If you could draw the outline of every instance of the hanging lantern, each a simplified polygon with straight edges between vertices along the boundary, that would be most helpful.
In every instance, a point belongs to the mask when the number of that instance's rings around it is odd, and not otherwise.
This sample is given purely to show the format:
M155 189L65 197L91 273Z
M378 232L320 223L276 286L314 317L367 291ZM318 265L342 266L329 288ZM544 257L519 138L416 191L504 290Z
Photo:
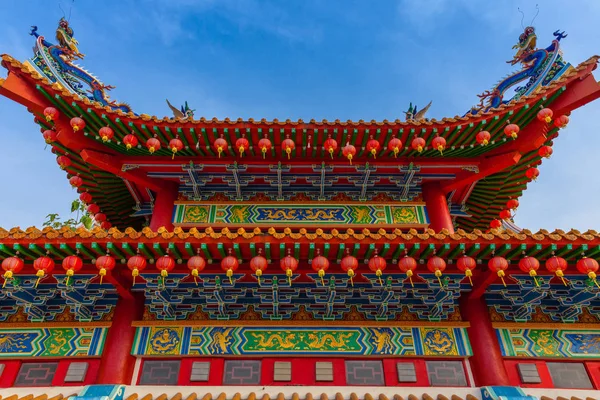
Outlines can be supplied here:
M291 153L295 148L295 144L293 140L289 138L289 134L288 137L284 140L283 141L281 145L282 150L287 154L287 158L290 159L290 155Z
M538 150L538 154L540 157L549 158L551 156L553 152L552 147L548 146L543 146Z
M542 108L537 114L537 119L543 122L549 123L552 122L553 111L549 108Z
M379 257L377 253L376 253L374 257L370 259L368 265L370 270L375 273L378 278L380 285L382 285L382 281L381 277L384 270L385 270L387 263L385 259L381 257Z
M514 210L518 208L519 204L518 200L514 199L509 199L506 205L506 208L510 210Z
M127 262L127 266L132 272L133 281L133 285L135 285L135 281L137 276L139 276L140 272L144 270L146 267L146 259L138 254L136 255L131 257Z
M84 129L86 125L84 120L82 118L78 117L75 117L70 120L70 124L72 127L74 132L76 132Z
M69 181L72 187L76 188L81 186L83 184L83 180L77 175L70 177Z
M260 279L263 273L266 269L268 265L268 262L266 258L262 256L262 249L259 248L258 253L258 255L257 255L250 260L250 266L251 268L254 272L257 277L258 283L260 287Z
M476 140L478 144L485 146L486 146L489 144L491 137L490 133L487 131L480 131L476 136Z
M504 286L506 288L506 284L504 280L505 274L504 270L508 269L508 262L505 258L497 256L489 260L488 265L491 271L495 272L501 279Z
M157 151L159 151L161 147L161 143L160 142L157 138L153 137L150 137L146 142L146 146L151 154L152 154Z
M398 153L401 151L402 147L402 142L399 138L394 137L389 141L388 146L388 150L392 151L394 155L394 158L396 158Z
M560 116L554 120L554 124L557 128L561 129L565 127L566 127L569 122L569 120L568 116L564 115L562 115Z
M265 157L267 152L272 149L272 144L270 140L267 137L261 138L258 143L258 147L259 147L262 153L263 157L263 160Z
M156 261L156 266L159 271L160 271L161 279L162 277L163 287L165 284L165 278L168 277L168 273L172 271L175 267L176 263L174 259L168 255L165 255L161 257Z
M99 213L95 214L94 218L98 223L102 223L102 222L106 221L107 218L105 214L103 213Z
M13 256L6 259L2 261L1 267L5 272L3 276L4 278L4 282L2 287L4 288L6 284L9 279L14 279L14 275L22 270L24 266L24 262L20 257Z
M566 282L564 279L564 271L567 269L568 265L565 259L561 257L553 256L551 258L547 259L545 264L546 268L549 272L555 273L556 276L560 278L565 286L567 286Z
M242 137L237 139L235 145L240 155L240 157L242 157L244 153L248 151L250 146L249 140L244 137L246 136L242 136Z
M46 143L46 144L50 144L56 141L57 139L57 135L56 131L49 129L51 130L46 130L43 132L43 136Z
M439 136L436 136L432 141L432 146L439 151L442 156L443 154L443 150L445 149L446 145L446 141L443 137Z
M132 148L137 146L138 144L138 140L136 136L132 134L128 134L123 138L123 142L126 146L126 149L129 150Z
M372 154L375 159L380 147L380 143L371 136L371 138L367 143L366 148L368 152Z
M65 258L62 262L62 266L65 271L67 276L65 283L67 286L70 278L78 271L82 268L83 262L81 258L77 256L73 255Z
M62 155L58 157L57 158L57 162L61 169L63 169L63 170L67 168L72 165L70 158L66 156Z
M100 225L102 229L107 230L111 228L112 226L112 224L111 223L107 221L102 221Z
M423 151L426 145L426 140L420 137L416 137L412 140L411 145L412 149L420 153Z
M414 258L407 255L406 255L401 259L399 261L398 266L401 271L406 274L406 275L409 279L412 288L414 286L412 279L413 274L414 275L413 271L415 271L417 267L417 262Z
M346 157L349 161L351 166L352 164L352 160L354 157L356 153L356 147L349 143L344 146L342 150L344 157Z
M333 155L336 150L337 150L338 146L338 145L336 140L330 137L324 142L324 148L330 155L333 160Z
M58 118L59 114L59 112L53 107L48 107L44 109L43 113L46 119L46 121L51 122L49 121L54 121Z
M298 260L291 256L291 250L288 249L288 255L280 260L280 266L283 271L285 271L285 273L288 279L288 281L291 287L291 277L292 277L295 270L297 269L298 265Z
M599 289L600 287L596 279L597 277L596 273L599 268L599 264L596 260L592 258L588 258L584 256L584 257L579 260L576 265L577 270L581 273L587 275L589 279L593 281L596 285Z
M113 270L116 265L116 259L108 254L107 255L101 256L96 259L95 265L99 272L100 280L100 284L102 284L104 275L105 277L108 271L109 272Z
M229 279L230 283L233 284L233 282L232 278L233 274L237 269L239 265L237 258L231 255L232 250L230 248L229 250L229 255L222 260L221 263L221 267L225 272L226 270L226 275Z
M430 272L434 273L437 278L440 285L441 287L442 285L441 278L442 274L446 267L446 263L441 257L437 256L432 256L434 257L429 258L427 262L427 267Z
M87 204L91 202L93 198L89 192L84 192L80 194L79 198L83 203Z
M498 229L502 226L502 222L500 220L496 219L495 219L490 222L490 228L493 229Z
M540 266L539 261L533 257L525 256L520 260L518 265L521 271L528 273L530 277L532 277L536 286L539 286L536 276L537 276L537 271Z
M537 168L533 167L530 168L526 170L526 177L531 180L533 180L535 181L539 175L539 171Z
M324 277L326 272L329 267L329 261L326 257L322 256L319 254L319 250L317 250L317 255L312 261L311 265L314 271L316 271L321 280L321 284L324 285Z
M203 257L199 256L200 255L195 255L190 258L187 263L188 268L190 272L194 279L195 284L197 285L197 278L200 272L205 268L206 264L206 262ZM199 254L199 250L198 248L198 252Z
M106 126L107 127L102 127L99 131L99 135L104 143L112 139L114 135L114 133L112 129L110 127Z
M100 207L98 205L94 204L89 204L87 208L87 212L90 214L96 214L100 211Z
M34 260L33 266L36 271L37 280L35 286L37 288L39 282L44 276L48 275L53 271L55 264L54 260L51 258L46 256L42 256Z
M511 137L511 138L516 139L520 130L519 126L515 124L508 124L504 129L504 131L505 135Z
M510 210L505 210L507 209L503 210L499 213L499 217L503 220L508 220L512 218L512 214Z
M221 153L222 153L227 150L228 146L228 145L227 141L223 138L223 134L222 136L218 138L214 141L213 146L216 151L217 151L219 159L221 157Z
M174 138L169 141L169 148L172 152L172 159L174 159L175 154L180 151L184 148L184 145L182 141L177 137Z
M346 272L350 280L352 287L353 285L353 278L355 275L355 271L358 267L358 262L357 258L349 254L349 249L347 249L347 254L341 261L341 266L342 270Z
M476 268L477 264L475 259L469 256L465 255L464 255L457 260L457 267L460 271L465 273L465 276L467 276L469 280L471 286L473 286L472 277L472 270Z

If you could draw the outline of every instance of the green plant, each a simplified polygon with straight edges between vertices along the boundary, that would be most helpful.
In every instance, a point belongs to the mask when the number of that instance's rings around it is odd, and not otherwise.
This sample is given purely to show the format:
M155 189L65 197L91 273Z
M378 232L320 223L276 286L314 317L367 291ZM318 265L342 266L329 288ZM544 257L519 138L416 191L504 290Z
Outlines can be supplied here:
M45 227L50 227L55 229L59 229L63 227L67 227L75 229L81 225L87 229L91 229L94 224L94 221L91 215L87 212L85 204L77 199L71 203L71 215L69 219L63 221L58 213L53 213L46 215L46 220L42 225Z

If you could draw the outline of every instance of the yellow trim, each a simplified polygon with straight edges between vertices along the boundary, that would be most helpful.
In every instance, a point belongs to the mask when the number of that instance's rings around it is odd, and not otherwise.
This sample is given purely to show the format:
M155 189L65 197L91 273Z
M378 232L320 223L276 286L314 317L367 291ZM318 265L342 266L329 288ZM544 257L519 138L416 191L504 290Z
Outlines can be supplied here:
M537 329L560 330L593 330L600 331L600 324L596 323L530 323L532 322L524 323L498 322L492 324L493 329Z
M110 327L113 323L109 321L110 322L32 322L12 323L8 323L4 322L0 324L0 332L7 329L22 328L29 328L33 329L46 328L63 328L67 327L72 328L99 328Z
M238 320L226 321L212 320L194 321L182 320L184 321L175 320L173 321L134 321L131 326L138 327L171 327L176 325L178 327L204 327L221 326L244 327L252 326L285 328L286 327L318 328L357 327L440 327L451 328L466 328L470 326L470 322L441 322L419 321L340 321L333 322L329 321L301 320L279 321L257 320Z
M301 202L295 201L284 201L262 202L257 203L251 201L229 202L194 201L183 200L174 202L175 205L245 205L243 204L262 206L298 205L307 206L313 205L324 206L338 206L343 205L347 206L360 205L362 206L367 205L398 206L425 206L425 202L370 202L350 201L346 202L322 201Z

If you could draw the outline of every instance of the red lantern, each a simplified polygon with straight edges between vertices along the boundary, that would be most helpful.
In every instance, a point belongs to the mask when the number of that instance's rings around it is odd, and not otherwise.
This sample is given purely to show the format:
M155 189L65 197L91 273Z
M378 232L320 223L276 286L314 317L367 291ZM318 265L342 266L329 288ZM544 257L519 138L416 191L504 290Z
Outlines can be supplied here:
M321 280L322 285L324 285L324 279L325 273L329 267L329 260L325 257L318 254L312 261L311 265L313 270L316 271Z
M70 178L69 181L72 187L77 188L75 187L80 187L83 183L83 179L76 175Z
M106 221L107 218L105 214L101 213L97 213L96 215L95 213L94 219L99 223Z
M420 137L416 137L412 140L411 145L412 149L420 153L423 151L426 145L426 140Z
M268 262L266 258L262 256L262 249L259 249L258 255L257 255L250 260L250 266L253 271L254 271L256 276L257 276L258 283L260 286L260 278L266 269L268 265Z
M497 256L489 260L488 265L491 271L495 272L501 279L504 286L506 288L506 284L504 280L505 274L504 270L508 269L508 262L505 258Z
M596 260L592 258L588 258L584 256L584 257L579 260L576 265L577 270L581 273L586 275L595 283L597 287L600 287L596 279L597 277L596 273L599 268L599 264Z
M159 271L163 281L163 287L165 283L165 278L168 277L168 273L174 269L176 263L174 259L168 255L165 255L161 257L156 261L156 266Z
M226 275L229 279L231 284L233 284L232 276L233 274L237 269L239 265L237 258L231 255L231 249L229 249L229 255L222 260L221 263L221 267L225 272L226 270Z
M542 108L537 114L537 119L543 122L549 123L552 121L553 111L549 108Z
M221 136L214 141L213 146L216 151L217 151L219 158L220 158L222 152L226 151L228 147L228 144L226 140Z
M402 147L402 142L399 138L394 137L389 141L388 146L388 150L392 151L394 155L395 159L396 158L398 153L401 151Z
M265 157L267 152L272 149L272 144L270 140L269 139L265 137L265 138L260 139L258 143L258 147L259 147L263 155L263 160Z
M478 144L485 146L489 144L491 137L490 133L487 131L480 131L476 136L476 140Z
M111 228L112 226L112 224L111 223L107 221L103 221L100 225L102 229L107 230Z
M549 158L551 156L553 152L552 147L548 146L543 146L538 150L538 154L540 157Z
M412 257L406 255L399 261L398 266L401 271L406 274L410 281L411 286L414 287L413 281L412 280L412 276L414 275L413 271L416 270L417 266L417 261Z
M440 285L441 287L442 285L441 278L442 274L446 267L446 263L441 257L437 256L434 256L427 260L427 267L430 272L434 273L437 278Z
M356 148L352 144L348 143L342 150L344 157L345 157L349 160L350 164L351 166L352 164L352 160L356 153Z
M43 132L43 136L47 144L50 144L56 141L57 139L57 135L56 131L52 130L46 130Z
M137 146L138 144L138 140L136 136L132 134L128 134L123 138L123 142L126 146L126 149L129 150L132 148Z
M77 256L69 256L62 260L62 266L66 273L67 277L65 282L68 286L69 279L73 276L75 272L79 271L83 267L83 263L82 259Z
M511 210L503 210L499 213L499 217L503 220L508 220L512 218L512 213L509 211Z
M504 129L504 131L505 135L511 137L511 138L516 139L520 130L519 126L515 124L508 124Z
M291 277L292 277L295 270L297 269L298 265L298 260L291 256L290 251L292 250L288 250L288 255L280 260L280 266L283 271L285 271L285 273L288 279L288 281L291 287Z
M287 154L287 158L290 159L290 155L291 153L295 148L295 144L293 140L288 137L289 138L284 139L281 145L283 151Z
M472 277L472 270L476 268L477 264L475 259L469 256L464 255L458 259L457 262L457 267L460 271L465 273L465 274L469 279L470 284L473 286Z
M506 208L510 210L514 210L518 208L519 204L518 200L515 199L511 199L507 202L506 207Z
M355 275L355 271L358 267L358 260L353 256L349 254L349 249L347 250L347 254L341 261L341 267L347 274L350 279L351 284L353 287L353 278Z
M100 207L98 205L94 204L89 204L87 208L87 212L91 214L96 214L100 211Z
M57 119L59 115L58 111L54 108L52 107L48 107L44 109L43 113L45 117L47 122L53 121Z
M54 270L55 263L53 259L49 257L45 256L41 256L34 261L33 266L36 271L37 280L35 286L37 288L39 282L47 273L48 275Z
M104 143L112 139L114 135L114 133L112 129L110 127L106 126L107 127L102 127L99 131L99 135Z
M533 180L535 181L539 175L539 170L533 166L526 171L526 177L531 180Z
M92 197L88 192L82 192L79 197L82 202L87 204L91 202L93 198Z
M250 145L249 141L245 137L241 137L236 140L236 147L239 151L240 157L242 157L244 152L248 151Z
M325 139L324 148L330 155L333 160L333 155L336 150L337 150L338 146L338 145L336 140L330 137L326 140Z
M108 255L97 257L95 265L99 271L100 281L101 285L103 281L103 278L108 272L113 270L116 265L116 261L115 258L107 254Z
M62 156L57 157L57 162L61 169L63 169L63 170L67 168L72 165L70 158L66 156L62 155Z
M191 257L188 261L187 265L189 270L191 271L191 275L194 277L194 281L197 286L197 278L200 272L205 268L206 264L206 262L203 257L202 257L198 255Z
M13 279L14 275L15 274L21 271L24 266L24 261L18 257L14 256L4 259L1 264L2 268L5 272L3 276L4 278L3 288L5 287L6 283L9 279Z
M432 140L432 146L439 151L442 156L443 154L443 150L445 149L446 145L446 141L443 137L437 136Z
M537 274L537 270L538 270L540 266L539 262L536 258L527 256L520 260L518 265L521 271L529 274L534 280L536 286L540 286L536 278Z
M169 148L170 148L173 154L172 155L172 159L174 159L175 154L180 151L184 148L184 144L183 143L180 139L176 137L176 138L170 140L169 144Z
M554 120L554 124L557 128L561 129L567 126L569 120L568 116L564 115L562 115L560 116Z
M139 255L132 256L127 262L127 266L132 272L133 281L133 285L135 285L135 280L137 276L139 276L140 272L144 270L146 267L146 263L147 265L145 258L141 256L138 254Z
M367 143L366 148L373 156L375 159L380 147L380 143L376 140L371 137L371 138Z
M565 259L561 257L553 256L547 260L545 264L547 270L553 273L560 278L566 287L566 283L564 279L564 271L567 269L568 265Z
M493 229L498 229L502 226L502 222L499 220L495 219L490 222L490 228Z
M72 127L74 132L76 132L84 129L86 125L84 120L82 118L78 117L75 117L70 120L70 124Z
M157 151L159 151L161 147L161 143L160 142L157 138L153 137L150 137L146 142L146 146L151 154L152 154Z
M371 271L375 272L375 273L379 280L380 285L382 285L382 281L381 278L382 274L386 267L387 263L385 259L375 254L375 256L369 260L368 266Z

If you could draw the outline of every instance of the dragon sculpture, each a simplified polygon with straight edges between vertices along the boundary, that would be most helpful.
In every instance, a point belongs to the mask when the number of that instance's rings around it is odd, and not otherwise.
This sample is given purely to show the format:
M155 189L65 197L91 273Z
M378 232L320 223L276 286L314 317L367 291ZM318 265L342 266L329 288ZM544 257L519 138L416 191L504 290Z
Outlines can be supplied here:
M555 38L550 46L541 49L536 47L537 39L534 26L527 26L519 37L519 42L512 48L517 50L513 58L506 62L512 65L521 64L523 69L516 73L510 75L498 83L494 88L479 95L480 103L471 109L470 113L476 114L480 111L499 106L512 100L531 93L540 87L545 86L565 73L572 66L563 60L559 47L560 40L568 37L565 33L557 30L553 34ZM505 100L505 96L509 88L526 81L525 85L514 88L514 96Z
M57 44L50 43L37 33L38 27L33 25L29 34L36 38L36 45L34 49L34 56L29 64L39 73L54 83L58 83L68 91L114 109L126 112L131 112L129 105L115 102L110 100L106 92L115 87L102 84L99 80L81 67L73 62L77 59L83 59L84 55L79 52L78 43L74 36L74 32L65 18L60 19L56 33Z

